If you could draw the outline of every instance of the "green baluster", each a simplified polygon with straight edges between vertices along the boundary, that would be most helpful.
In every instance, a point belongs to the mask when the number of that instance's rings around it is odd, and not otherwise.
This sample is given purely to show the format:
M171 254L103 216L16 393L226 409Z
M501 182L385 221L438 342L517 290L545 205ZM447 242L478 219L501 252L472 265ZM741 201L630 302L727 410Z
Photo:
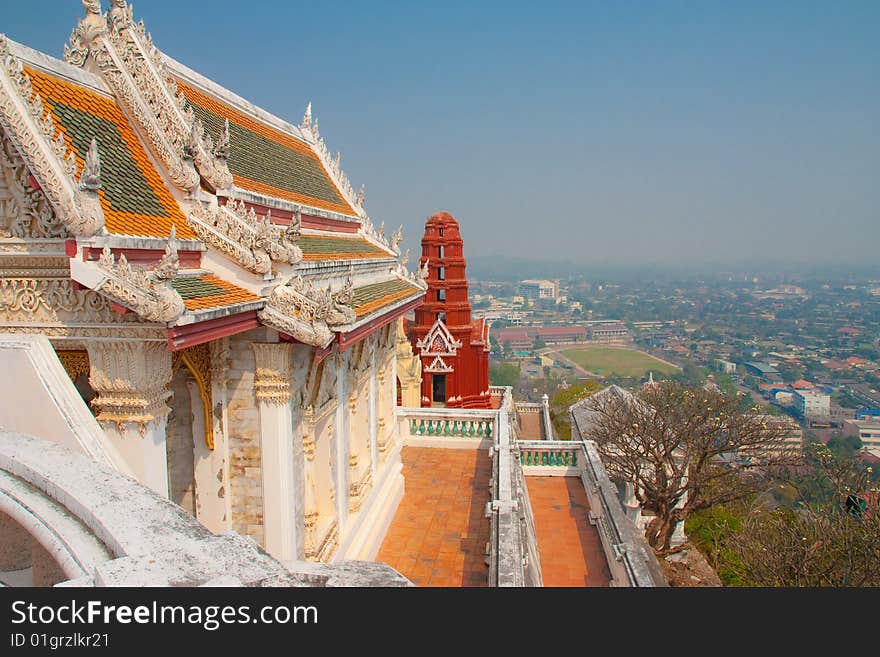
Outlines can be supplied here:
M578 453L574 452L572 454L572 465L576 466L577 464L577 454Z
M424 435L425 428L424 423L424 419L420 419L419 422L419 426L417 435L421 436Z
M429 436L433 436L434 434L434 423L433 419L428 421L427 431L427 435Z
M447 438L450 434L449 432L450 430L450 424L448 419L447 418L444 422L443 427L443 436L447 436Z
M486 437L491 439L492 435L493 425L491 421L487 423L486 432Z
M541 465L547 466L548 462L548 457L547 452L542 452L541 457Z
M482 437L483 435L483 423L481 420L477 425L477 432L476 432L478 437Z
M410 434L413 435L417 435L418 426L417 425L417 420L413 418L411 418L410 423Z
M520 456L521 465L525 464L525 453L521 451Z

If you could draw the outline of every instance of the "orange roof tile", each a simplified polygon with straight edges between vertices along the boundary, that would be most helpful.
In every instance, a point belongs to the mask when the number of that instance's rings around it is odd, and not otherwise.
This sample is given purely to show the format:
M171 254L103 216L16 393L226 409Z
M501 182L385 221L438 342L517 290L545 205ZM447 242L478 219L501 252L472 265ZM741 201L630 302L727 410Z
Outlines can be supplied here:
M111 233L142 236L167 237L173 224L179 238L196 238L180 208L151 162L145 150L115 100L69 81L30 67L25 67L35 91L40 94L56 125L63 135L68 148L76 154L79 175L92 137L96 137L101 158L101 176L102 188L99 192L107 230Z

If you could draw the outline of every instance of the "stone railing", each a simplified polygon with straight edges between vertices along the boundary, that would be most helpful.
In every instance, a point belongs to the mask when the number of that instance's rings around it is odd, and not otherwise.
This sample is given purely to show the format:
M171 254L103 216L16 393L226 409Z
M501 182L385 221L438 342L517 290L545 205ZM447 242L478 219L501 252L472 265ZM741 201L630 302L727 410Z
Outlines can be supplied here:
M641 533L626 515L619 498L617 488L609 478L593 441L519 441L517 445L521 467L526 475L551 476L576 476L581 479L590 504L589 521L597 527L599 536L612 577L611 586L642 587L665 586L666 581L654 556Z
M491 445L497 426L498 410L431 408L414 408L398 407L396 411L399 433L405 445L462 448L483 448L488 449Z
M543 475L554 474L576 476L580 474L579 462L583 463L583 451L580 443L569 441L518 441L519 458L521 466L525 469L527 475ZM560 472L550 472L555 468Z
M584 456L581 477L590 502L590 519L599 529L599 534L612 575L612 586L645 587L667 586L666 579L652 551L641 532L626 515L621 503L616 486L609 478L602 462L595 441L580 441Z
M543 586L533 515L522 469L516 456L516 443L514 429L515 412L510 388L505 388L502 397L501 407L498 411L497 430L492 447L493 465L490 486L492 498L486 506L490 524L489 557L489 586L505 587Z
M518 413L540 413L542 410L542 404L538 403L530 402L516 402L516 409Z

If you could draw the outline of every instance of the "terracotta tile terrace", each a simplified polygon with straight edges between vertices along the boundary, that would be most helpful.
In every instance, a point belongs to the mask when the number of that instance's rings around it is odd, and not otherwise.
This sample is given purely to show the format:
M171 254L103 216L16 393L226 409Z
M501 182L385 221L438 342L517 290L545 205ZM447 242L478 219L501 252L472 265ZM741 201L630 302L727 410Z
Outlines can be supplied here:
M489 538L489 522L485 515L485 507L489 499L489 485L491 474L491 462L486 450L465 450L405 446L402 450L403 472L405 479L405 494L377 556L376 560L391 565L418 586L449 587L486 587L488 582L488 567L485 561L485 548Z
M608 587L610 580L610 573L600 540L597 528L590 524L588 516L590 506L582 483L579 477L527 476L526 480L535 522L538 547L541 557L542 578L545 587Z

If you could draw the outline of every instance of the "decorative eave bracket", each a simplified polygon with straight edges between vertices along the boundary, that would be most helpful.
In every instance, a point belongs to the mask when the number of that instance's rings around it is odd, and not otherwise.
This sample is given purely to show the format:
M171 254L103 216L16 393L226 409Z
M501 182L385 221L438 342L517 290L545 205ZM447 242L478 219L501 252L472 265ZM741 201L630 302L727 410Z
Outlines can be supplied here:
M78 283L89 288L131 311L148 321L171 325L177 321L186 310L182 297L171 285L171 280L177 275L179 268L175 231L173 227L164 255L151 272L132 268L123 253L118 260L106 245L98 262L70 258L71 278Z
M343 288L336 292L332 292L328 289L318 289L309 281L304 281L301 275L290 279L284 284L276 286L269 296L266 307L257 313L263 323L304 343L323 348L327 347L335 337L333 333L347 330L356 320L356 314L351 305L354 299L352 282L348 280Z
M291 265L301 262L303 255L296 243L301 236L301 216L297 210L291 223L285 227L273 225L269 214L260 220L252 208L248 209L242 202L228 204L210 209L198 204L189 215L188 222L200 239L229 256L249 272L260 275L265 275L271 272L273 261Z

